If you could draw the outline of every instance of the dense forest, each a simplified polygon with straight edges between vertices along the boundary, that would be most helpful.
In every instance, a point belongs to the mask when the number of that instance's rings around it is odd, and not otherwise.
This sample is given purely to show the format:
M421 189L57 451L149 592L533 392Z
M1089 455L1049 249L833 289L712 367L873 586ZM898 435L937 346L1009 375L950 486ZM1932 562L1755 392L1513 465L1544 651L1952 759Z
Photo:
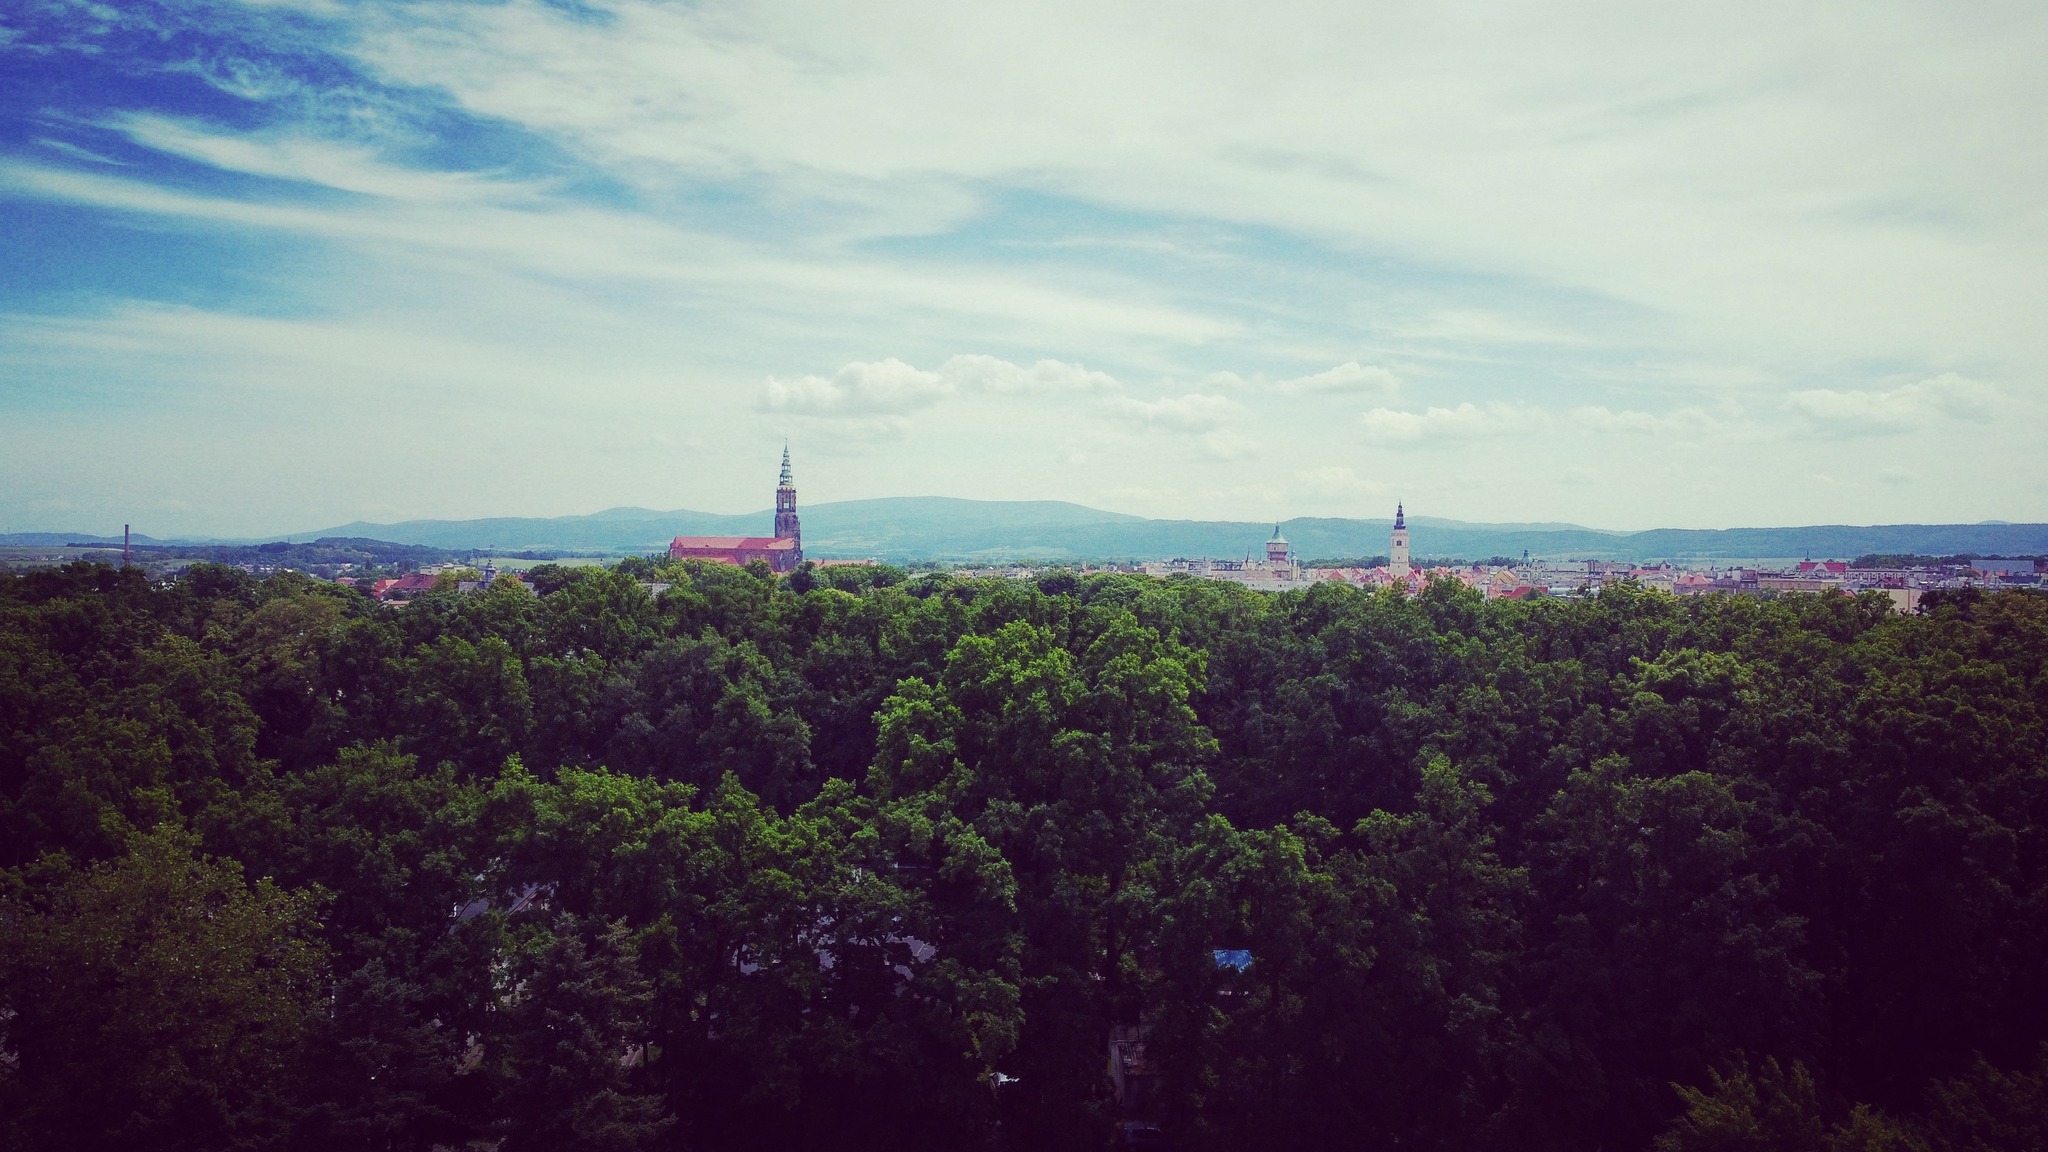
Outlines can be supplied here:
M1824 1150L2042 1148L2048 1103L2048 598L2019 592L1936 597L1914 618L1867 597L1675 598L1619 585L1593 598L1489 603L1448 582L1413 597L1333 586L1269 597L1217 582L1058 574L1030 584L846 567L792 573L631 561L614 569L539 567L530 582L388 606L328 583L201 565L173 584L87 563L0 579L0 1142L17 1149L1095 1149L1140 1111L1183 1149ZM1148 1097L1119 1105L1106 1054L1113 1027L1141 1038Z

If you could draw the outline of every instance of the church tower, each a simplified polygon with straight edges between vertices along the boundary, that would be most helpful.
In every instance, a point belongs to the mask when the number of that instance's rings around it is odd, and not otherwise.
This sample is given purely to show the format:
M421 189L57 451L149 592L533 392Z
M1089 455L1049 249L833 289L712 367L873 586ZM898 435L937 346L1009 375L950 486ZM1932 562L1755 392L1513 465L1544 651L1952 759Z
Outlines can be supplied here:
M797 508L796 490L793 483L788 445L785 443L781 466L780 478L776 493L776 507L774 523L774 536L778 539L788 539L796 542L796 551L791 566L802 562L800 524Z
M1405 526L1405 517L1402 505L1397 502L1397 510L1390 541L1390 559L1389 568L1394 577L1405 578L1411 574L1409 543L1409 533Z

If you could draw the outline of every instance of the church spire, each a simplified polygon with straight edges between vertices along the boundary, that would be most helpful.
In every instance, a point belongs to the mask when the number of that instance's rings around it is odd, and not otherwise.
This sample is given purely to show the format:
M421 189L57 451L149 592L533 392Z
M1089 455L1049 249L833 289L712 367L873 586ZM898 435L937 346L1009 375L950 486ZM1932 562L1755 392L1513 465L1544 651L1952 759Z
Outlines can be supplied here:
M796 541L796 546L791 565L802 562L800 521L797 509L797 494L793 482L788 444L786 440L782 457L780 476L775 498L776 510L774 525L775 538Z
M1394 525L1395 529L1405 528L1403 505L1397 501L1397 513Z
M1405 579L1411 574L1409 533L1405 525L1405 509L1397 502L1397 512L1389 542L1389 570L1395 577Z

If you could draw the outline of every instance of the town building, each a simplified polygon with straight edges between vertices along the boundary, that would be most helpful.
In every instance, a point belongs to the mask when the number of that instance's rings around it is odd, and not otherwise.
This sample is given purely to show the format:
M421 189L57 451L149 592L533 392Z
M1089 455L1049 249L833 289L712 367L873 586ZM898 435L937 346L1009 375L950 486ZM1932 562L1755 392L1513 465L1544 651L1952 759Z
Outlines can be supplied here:
M415 572L401 575L398 579L376 592L380 598L395 597L408 597L423 594L434 590L438 574L430 572Z
M788 447L785 443L775 501L774 535L770 537L723 537L676 536L670 545L669 556L676 560L693 559L743 566L757 560L764 561L775 573L788 573L803 561L796 493L793 482Z
M1306 589L1321 583L1340 583L1367 590L1392 590L1412 595L1422 593L1432 581L1455 581L1489 599L1521 600L1536 596L1573 597L1599 595L1604 587L1625 585L1674 596L1882 593L1901 614L1919 610L1924 592L1975 587L2038 586L2048 582L2048 558L1982 558L1896 568L1862 567L1840 559L1763 561L1733 564L1684 560L1531 559L1525 551L1520 563L1415 564L1403 504L1397 504L1386 565L1374 567L1309 567L1300 561L1277 524L1261 552L1246 551L1242 560L1183 558L1146 562L1124 570L1160 577L1184 576L1235 583L1253 590L1275 592ZM1039 570L1021 566L975 569L970 574L1030 578Z
M1202 578L1238 583L1260 591L1285 591L1305 588L1316 582L1316 577L1302 564L1276 522L1272 536L1264 545L1261 559L1228 560L1180 558L1143 564L1139 570L1154 576L1185 574Z

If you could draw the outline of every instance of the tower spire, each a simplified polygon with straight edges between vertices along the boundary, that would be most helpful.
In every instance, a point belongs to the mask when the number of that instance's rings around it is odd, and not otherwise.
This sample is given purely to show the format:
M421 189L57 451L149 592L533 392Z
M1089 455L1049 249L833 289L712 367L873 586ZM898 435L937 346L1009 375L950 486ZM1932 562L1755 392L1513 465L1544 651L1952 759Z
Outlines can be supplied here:
M1397 514L1390 537L1389 548L1389 569L1396 578L1406 579L1412 571L1410 560L1409 533L1405 526L1404 506L1397 502Z
M776 509L774 528L776 538L796 541L796 546L791 565L802 562L800 521L797 509L797 494L793 482L788 443L785 441L781 465L780 477L775 499Z

